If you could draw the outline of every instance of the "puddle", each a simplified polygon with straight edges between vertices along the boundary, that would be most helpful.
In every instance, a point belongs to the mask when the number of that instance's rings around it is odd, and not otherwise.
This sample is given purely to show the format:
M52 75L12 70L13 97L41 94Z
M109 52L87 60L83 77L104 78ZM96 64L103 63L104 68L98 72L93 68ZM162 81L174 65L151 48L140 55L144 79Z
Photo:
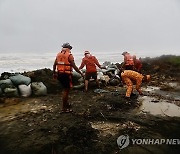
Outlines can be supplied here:
M172 92L160 90L157 90L156 93L157 94L161 95L165 97L173 98L175 100L180 100L180 96L179 92Z
M149 86L145 88L141 88L144 89L142 90L148 92L152 94L157 94L162 96L165 97L173 98L175 100L180 100L180 93L178 92L172 91L168 91L160 90L160 87Z
M168 103L167 100L161 100L163 99L158 100L158 99L154 97L144 96L138 99L141 105L138 110L138 112L143 113L149 113L153 115L167 116L172 117L180 117L180 107L172 103Z
M143 91L150 92L155 92L156 90L160 90L160 88L158 87L151 86L147 86L145 89L143 86L142 90L143 88Z
M180 88L180 84L177 82L171 82L166 84L173 88L178 88L179 89Z

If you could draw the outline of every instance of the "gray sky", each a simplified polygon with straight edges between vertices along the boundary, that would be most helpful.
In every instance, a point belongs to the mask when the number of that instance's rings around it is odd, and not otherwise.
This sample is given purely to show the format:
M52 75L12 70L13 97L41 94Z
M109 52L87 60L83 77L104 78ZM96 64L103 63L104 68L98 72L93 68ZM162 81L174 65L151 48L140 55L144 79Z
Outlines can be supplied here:
M77 52L83 52L84 50L88 50L96 52L116 52L129 51L141 53L141 54L150 56L159 53L180 55L180 0L0 0L0 53L15 52L48 52L57 51L61 48L61 44L65 42L69 42L74 46L73 50Z

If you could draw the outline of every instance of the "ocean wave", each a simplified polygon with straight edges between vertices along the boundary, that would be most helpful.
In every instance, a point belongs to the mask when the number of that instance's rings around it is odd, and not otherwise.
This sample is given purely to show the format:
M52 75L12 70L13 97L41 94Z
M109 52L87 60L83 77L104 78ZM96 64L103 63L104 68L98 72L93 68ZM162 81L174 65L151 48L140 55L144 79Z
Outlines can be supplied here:
M19 53L17 54L10 54L12 55L6 54L0 54L0 74L4 72L9 72L13 73L18 72L30 71L39 69L48 68L52 69L55 58L57 54L53 53L46 53L42 54L38 53L34 54L35 53L29 54ZM122 62L122 58L118 53L114 54L108 53L104 54L100 53L96 53L95 57L96 56L100 63L101 64L106 61L110 61L114 63L117 62ZM76 65L79 66L84 55L82 54L84 53L73 53L75 60Z

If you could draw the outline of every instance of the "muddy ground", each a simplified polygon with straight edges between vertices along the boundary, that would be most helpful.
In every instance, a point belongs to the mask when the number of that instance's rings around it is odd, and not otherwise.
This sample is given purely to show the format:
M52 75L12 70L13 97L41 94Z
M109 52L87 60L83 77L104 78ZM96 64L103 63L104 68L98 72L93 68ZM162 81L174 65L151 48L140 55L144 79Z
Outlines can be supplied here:
M120 150L117 144L117 138L121 135L129 135L130 139L146 138L155 139L180 139L180 120L179 111L180 101L179 97L180 90L179 85L180 85L178 73L179 73L179 65L176 74L169 71L165 68L160 71L154 71L154 69L158 69L161 65L151 61L151 64L148 60L148 63L144 63L144 73L152 73L152 81L147 85L143 84L144 96L135 96L128 102L124 99L125 91L125 87L115 86L103 86L102 89L107 91L103 93L95 93L94 91L97 87L92 86L87 93L84 93L82 89L77 90L73 89L70 93L70 100L74 113L60 113L62 104L61 97L61 88L54 79L50 79L53 72L47 69L31 72L27 72L33 81L43 81L48 88L48 95L39 97L32 96L28 98L10 98L0 97L0 154L74 154L85 153L89 154L96 153L102 154L119 153L156 153L160 154L169 153L179 153L180 149L180 145L141 145L143 144L135 145L130 143L128 147ZM173 116L165 110L161 112L164 114L153 114L142 109L143 104L140 100L148 97L153 98L150 103L158 104L162 101L176 105L177 111L176 115ZM160 91L153 91L147 90L151 86L158 87ZM172 86L170 83L176 83L176 86Z

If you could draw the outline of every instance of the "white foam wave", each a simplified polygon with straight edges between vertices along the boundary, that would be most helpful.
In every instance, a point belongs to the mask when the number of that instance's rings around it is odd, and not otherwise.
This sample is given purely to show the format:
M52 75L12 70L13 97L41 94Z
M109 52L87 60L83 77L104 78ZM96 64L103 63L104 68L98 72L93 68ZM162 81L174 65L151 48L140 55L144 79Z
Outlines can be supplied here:
M0 54L0 74L4 72L9 72L13 73L18 72L30 71L39 69L48 68L52 69L55 57L57 53L35 53L29 54L31 53L26 54L22 53L7 54L3 53L4 54ZM122 57L118 54L105 53L105 54L100 53L96 53L96 55L95 55L101 64L106 61L110 61L114 63L117 62L122 62ZM83 53L73 53L75 60L77 66L79 66L83 57Z

